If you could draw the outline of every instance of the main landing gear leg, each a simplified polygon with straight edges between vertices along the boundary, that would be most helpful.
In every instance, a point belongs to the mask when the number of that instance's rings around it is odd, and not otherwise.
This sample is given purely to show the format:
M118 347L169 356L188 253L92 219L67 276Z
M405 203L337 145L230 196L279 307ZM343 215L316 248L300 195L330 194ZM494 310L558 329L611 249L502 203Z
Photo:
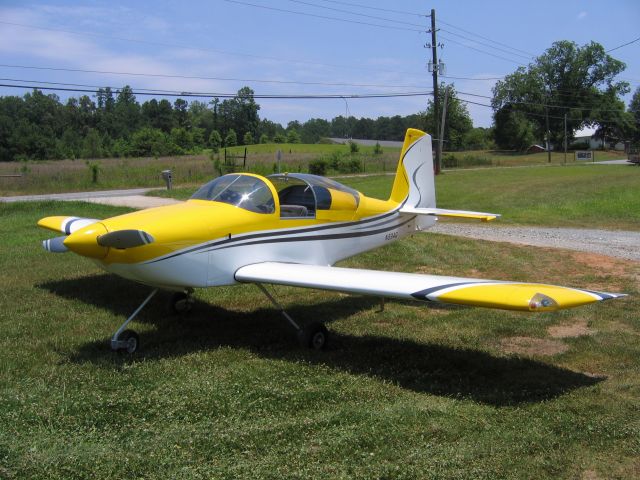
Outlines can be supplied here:
M154 289L126 321L120 326L111 339L111 349L114 351L124 350L128 353L133 353L138 349L139 343L139 336L134 330L124 330L128 325L146 305L157 292L159 289Z
M284 309L262 284L256 283L258 287L287 320L297 332L298 341L302 347L309 348L316 350L322 350L326 348L328 337L328 331L322 323L314 322L305 327L301 327Z

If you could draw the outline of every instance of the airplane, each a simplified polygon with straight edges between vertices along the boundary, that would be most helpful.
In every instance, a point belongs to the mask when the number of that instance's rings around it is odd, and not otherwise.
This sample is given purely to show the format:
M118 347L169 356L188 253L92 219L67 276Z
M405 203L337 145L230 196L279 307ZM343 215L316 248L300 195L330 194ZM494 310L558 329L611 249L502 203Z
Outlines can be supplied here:
M126 327L160 289L174 291L171 304L175 312L187 311L193 302L192 295L195 288L254 283L294 328L301 346L319 350L327 346L328 332L322 322L302 326L288 314L263 284L273 284L329 290L374 296L533 312L553 311L621 297L626 295L544 284L454 277L335 267L336 262L395 241L433 226L439 217L467 218L488 221L498 218L498 214L436 208L431 136L419 130L409 129L406 133L390 196L387 200L371 198L332 179L310 174L294 173L273 174L266 177L249 173L232 173L215 178L196 191L190 199L179 204L147 209L105 219L52 216L39 220L38 225L65 235L42 241L45 250L55 253L70 251L92 260L107 272L150 286L154 289L111 337L111 349L134 353L140 345L139 335Z

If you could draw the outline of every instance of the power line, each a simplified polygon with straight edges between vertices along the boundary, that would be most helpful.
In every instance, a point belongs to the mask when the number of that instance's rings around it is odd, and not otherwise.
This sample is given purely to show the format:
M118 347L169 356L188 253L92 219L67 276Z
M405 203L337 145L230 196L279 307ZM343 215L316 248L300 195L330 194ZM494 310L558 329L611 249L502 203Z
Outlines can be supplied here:
M511 62L523 66L527 66L524 63L498 55L486 51L463 43L447 37L441 36L441 38L451 42L476 51L493 57Z
M535 54L516 48L504 43L493 40L487 37L481 35L462 28L453 24L446 22L442 20L439 20L441 23L474 36L476 36L485 40L521 53L526 54L528 58L535 57Z
M463 35L458 34L449 30L441 28L440 30L449 34L468 40L480 45L497 50L510 55L513 55L528 59L532 59L532 56L525 55L518 53L512 52L508 50L498 47L493 46L479 41Z
M416 16L429 17L430 15L419 13L403 11L391 9L384 8L374 7L367 5L360 4L348 2L339 1L335 0L319 0L328 3L338 4L342 5L358 7L373 10L405 15Z
M342 99L346 98L353 99L385 98L430 96L433 92L398 92L394 93L366 94L292 94L288 95L278 94L253 94L252 98L263 99ZM233 98L238 97L236 93L183 92L162 90L134 89L132 88L132 93L140 95L149 96L191 97L212 98ZM120 88L104 86L100 87L94 86L94 89L80 88L52 87L40 85L30 85L0 84L0 87L15 88L22 88L53 91L65 91L79 93L96 93L95 88L109 88L116 92ZM30 82L28 80L23 83Z
M613 121L607 120L601 120L587 119L585 120L592 123L603 124L619 124L620 122ZM460 101L466 103L489 108L493 108L492 105L481 103L463 99L457 99ZM520 113L531 116L542 117L546 117L548 116L541 113L533 112L522 110L517 110L518 113ZM551 118L560 120L564 120L564 116L557 116L549 115L548 118Z
M634 43L638 41L640 41L640 37L638 37L638 38L613 48L606 51L605 53L609 53L610 52L626 46Z
M108 71L85 69L77 69L57 67L46 67L0 64L0 67L41 70L86 73L90 73L156 78L171 78L186 79L207 80L226 81L249 82L275 84L298 85L321 86L339 86L362 87L387 88L425 88L425 85L400 85L378 84L335 82L311 82L280 80L262 79L253 79L222 77L215 77L161 74L149 73Z
M414 23L407 22L391 19L384 17L374 16L352 11L320 5L313 3L300 0L287 0L290 2L329 10L363 17L395 23L412 26L419 27L423 27L423 25Z
M424 32L424 29L418 29L396 26L376 24L373 23L328 16L303 12L275 7L236 0L224 0L225 2L269 10L283 13L294 14L302 16L305 16L354 24L390 29L406 31L411 31L420 33Z
M360 71L364 70L382 73L387 73L415 75L422 75L412 72L379 69L362 66L345 65L307 61L309 60L289 59L248 53L227 51L223 50L189 46L189 45L161 42L132 38L114 36L91 32L82 32L66 29L39 26L13 22L0 21L0 24L20 27L29 29L58 32L79 36L95 37L127 42L157 46L220 54L235 57L239 56L261 60L271 60L286 63L317 66Z
M514 101L507 101L506 103L515 104L535 106L542 107L564 109L576 110L595 109L602 112L618 112L621 110L613 109L601 109L593 104L582 106L572 105L574 106L569 105L547 104L543 103L520 101ZM466 92L456 91L457 94L482 98L491 99L494 97L485 95L470 93Z

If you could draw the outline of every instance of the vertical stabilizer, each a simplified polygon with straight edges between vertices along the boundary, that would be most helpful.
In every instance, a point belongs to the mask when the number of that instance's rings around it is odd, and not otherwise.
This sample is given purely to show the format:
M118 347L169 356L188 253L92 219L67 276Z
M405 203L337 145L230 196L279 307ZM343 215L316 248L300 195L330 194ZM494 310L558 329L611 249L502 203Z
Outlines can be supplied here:
M417 129L408 129L406 133L391 194L390 200L400 204L404 203L408 207L424 208L436 206L432 151L431 136Z

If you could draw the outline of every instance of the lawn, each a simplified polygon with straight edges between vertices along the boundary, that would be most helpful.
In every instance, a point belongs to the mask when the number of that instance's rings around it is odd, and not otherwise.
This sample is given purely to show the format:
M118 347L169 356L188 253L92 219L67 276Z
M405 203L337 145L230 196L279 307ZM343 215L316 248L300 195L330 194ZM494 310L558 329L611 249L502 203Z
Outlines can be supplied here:
M499 213L503 215L493 225L532 225L566 227L640 230L640 168L628 165L576 165L559 167L504 168L448 171L436 177L437 202L439 207ZM341 182L377 198L388 198L394 176L349 177L339 178ZM184 187L168 191L153 191L150 195L169 196L181 199L188 199L197 187Z
M556 250L544 250L545 268L539 268L539 249L421 234L344 262L345 266L538 281L631 293L630 297L569 311L533 315L460 307L429 306L417 303L389 301L381 313L377 299L279 287L274 291L293 316L305 322L326 320L333 335L328 352L301 351L284 321L254 285L197 291L195 310L186 318L166 313L167 296L157 296L133 324L143 340L140 352L130 356L113 354L108 348L108 337L145 296L149 289L104 273L86 260L70 254L55 255L44 252L39 242L50 235L34 226L38 217L64 213L99 218L121 213L127 209L77 203L50 203L0 205L0 266L4 274L0 280L0 478L432 478L637 478L640 473L640 331L638 291L639 264Z
M191 155L153 158L109 158L105 159L7 162L0 162L0 196L144 187L164 187L160 172L168 169L172 170L174 182L178 184L191 184L202 183L218 175L220 163L224 163L224 151L212 155L208 150L199 155ZM281 171L308 172L310 162L323 160L327 163L329 175L352 170L353 163L366 173L379 173L395 171L401 149L384 147L382 154L373 154L373 147L360 147L359 153L351 155L347 145L305 144L266 144L247 146L247 160L237 159L233 161L239 168L256 173L267 174L277 171L276 152L282 151ZM530 154L520 154L516 152L471 151L452 153L462 167L520 166L547 163L546 153ZM625 156L617 152L596 152L597 160L603 160ZM243 154L245 146L228 148L228 154ZM552 164L562 164L563 154L553 153ZM568 164L575 164L570 154ZM334 168L337 164L342 163L340 167Z

